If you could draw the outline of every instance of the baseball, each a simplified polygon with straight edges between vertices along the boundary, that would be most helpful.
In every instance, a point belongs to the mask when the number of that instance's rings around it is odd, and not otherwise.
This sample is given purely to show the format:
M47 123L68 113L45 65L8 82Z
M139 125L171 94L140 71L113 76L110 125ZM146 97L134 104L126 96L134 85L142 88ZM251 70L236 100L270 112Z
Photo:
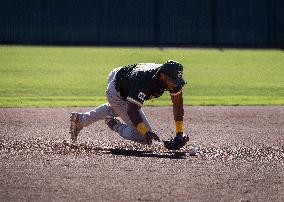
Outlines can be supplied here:
M197 153L197 148L193 147L189 147L191 148L188 150L189 155L191 156L195 156Z

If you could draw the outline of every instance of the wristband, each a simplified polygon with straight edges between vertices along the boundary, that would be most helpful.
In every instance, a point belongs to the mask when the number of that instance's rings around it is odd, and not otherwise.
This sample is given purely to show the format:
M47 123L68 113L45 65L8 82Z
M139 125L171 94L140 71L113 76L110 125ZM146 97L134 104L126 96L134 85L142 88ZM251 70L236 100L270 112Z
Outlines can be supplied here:
M145 124L142 122L140 122L137 126L137 128L138 132L144 135L149 131Z
M176 121L176 133L183 133L183 121Z

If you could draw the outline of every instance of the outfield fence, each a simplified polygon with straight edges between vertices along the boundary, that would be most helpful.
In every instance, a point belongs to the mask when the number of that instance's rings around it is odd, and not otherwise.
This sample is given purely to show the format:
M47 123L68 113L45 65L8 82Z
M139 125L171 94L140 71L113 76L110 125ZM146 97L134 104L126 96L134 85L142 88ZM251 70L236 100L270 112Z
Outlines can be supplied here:
M137 0L133 1L127 0L36 0L0 0L0 43L17 44L60 44L107 45L146 45L211 46L244 46L255 47L259 46L270 47L284 47L284 0L278 0Z

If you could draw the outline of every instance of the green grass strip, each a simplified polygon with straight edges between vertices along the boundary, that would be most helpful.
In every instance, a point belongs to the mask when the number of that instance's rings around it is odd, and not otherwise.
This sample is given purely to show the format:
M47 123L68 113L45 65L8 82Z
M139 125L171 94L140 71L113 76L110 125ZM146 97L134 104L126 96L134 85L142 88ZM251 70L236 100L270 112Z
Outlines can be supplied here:
M0 107L74 106L96 106L105 102L105 91L107 84L107 78L111 70L116 67L141 62L149 62L162 63L169 59L179 60L184 66L184 76L188 83L184 89L184 104L189 105L284 105L284 52L280 50L267 49L263 50L245 49L167 48L111 47L63 47L41 46L16 46L0 45ZM172 104L166 92L164 97L157 100L148 102L145 104L158 106Z

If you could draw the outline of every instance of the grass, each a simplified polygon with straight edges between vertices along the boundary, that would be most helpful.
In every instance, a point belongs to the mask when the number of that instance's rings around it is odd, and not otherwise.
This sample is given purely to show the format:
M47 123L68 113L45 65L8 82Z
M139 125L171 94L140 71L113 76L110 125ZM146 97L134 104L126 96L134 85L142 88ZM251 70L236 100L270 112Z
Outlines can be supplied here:
M211 49L143 48L78 47L50 47L28 46L12 46L0 45L0 107L49 106L95 106L106 102L105 91L107 83L107 77L112 68L128 64L142 62L151 62L162 63L168 59L174 59L182 62L185 68L184 74L189 83L184 90L184 104L189 105L284 105L284 52L280 50L269 50ZM170 99L167 93L159 99L146 102L147 105L170 105Z

